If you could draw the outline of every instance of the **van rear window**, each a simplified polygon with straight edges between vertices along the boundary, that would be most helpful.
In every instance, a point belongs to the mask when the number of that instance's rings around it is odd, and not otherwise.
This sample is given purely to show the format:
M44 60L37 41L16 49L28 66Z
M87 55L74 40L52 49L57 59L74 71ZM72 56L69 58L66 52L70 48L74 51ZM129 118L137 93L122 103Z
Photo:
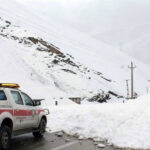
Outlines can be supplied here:
M7 100L6 96L3 90L0 90L0 101L3 100Z

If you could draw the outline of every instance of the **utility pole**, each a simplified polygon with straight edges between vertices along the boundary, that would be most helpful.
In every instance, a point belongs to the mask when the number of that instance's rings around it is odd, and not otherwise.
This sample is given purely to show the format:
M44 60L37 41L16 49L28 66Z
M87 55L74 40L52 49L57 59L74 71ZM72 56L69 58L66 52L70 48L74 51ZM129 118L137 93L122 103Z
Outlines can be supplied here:
M127 99L129 99L129 83L128 85L129 80L126 80L127 93Z
M131 69L131 99L134 99L134 76L133 72L136 67L137 66L133 66L133 62L131 62L131 66L128 66L129 69Z

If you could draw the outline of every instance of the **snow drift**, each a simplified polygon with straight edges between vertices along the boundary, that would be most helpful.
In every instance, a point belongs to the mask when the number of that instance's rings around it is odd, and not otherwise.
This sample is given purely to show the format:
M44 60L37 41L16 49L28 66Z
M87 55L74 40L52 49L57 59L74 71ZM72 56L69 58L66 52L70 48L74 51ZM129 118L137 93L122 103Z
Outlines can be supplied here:
M134 101L130 101L126 103L122 104L115 104L117 103L110 104L90 105L74 106L70 106L50 107L51 113L49 117L49 121L48 126L52 131L58 131L62 130L69 134L74 135L81 136L85 138L92 138L97 141L105 141L119 147L131 148L148 149L150 148L150 126L149 128L150 120L149 114L150 112L149 108L150 102L150 95L142 97Z

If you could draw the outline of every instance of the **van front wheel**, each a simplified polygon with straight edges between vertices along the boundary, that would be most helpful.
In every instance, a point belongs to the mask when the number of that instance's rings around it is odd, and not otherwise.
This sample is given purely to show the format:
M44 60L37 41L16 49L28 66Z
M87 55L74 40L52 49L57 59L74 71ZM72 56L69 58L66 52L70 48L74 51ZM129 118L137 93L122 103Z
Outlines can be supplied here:
M6 150L10 148L11 140L11 129L7 126L2 126L2 128L0 130L0 149Z
M38 128L38 131L33 132L33 136L37 138L40 138L44 136L46 128L46 121L43 117L40 122L40 124Z

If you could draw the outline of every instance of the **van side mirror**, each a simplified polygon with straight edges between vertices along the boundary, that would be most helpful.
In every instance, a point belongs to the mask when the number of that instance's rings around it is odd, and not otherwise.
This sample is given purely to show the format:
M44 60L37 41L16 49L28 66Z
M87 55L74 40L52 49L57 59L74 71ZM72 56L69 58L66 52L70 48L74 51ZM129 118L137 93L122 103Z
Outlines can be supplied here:
M40 106L41 105L41 101L32 101L34 102L34 106Z

